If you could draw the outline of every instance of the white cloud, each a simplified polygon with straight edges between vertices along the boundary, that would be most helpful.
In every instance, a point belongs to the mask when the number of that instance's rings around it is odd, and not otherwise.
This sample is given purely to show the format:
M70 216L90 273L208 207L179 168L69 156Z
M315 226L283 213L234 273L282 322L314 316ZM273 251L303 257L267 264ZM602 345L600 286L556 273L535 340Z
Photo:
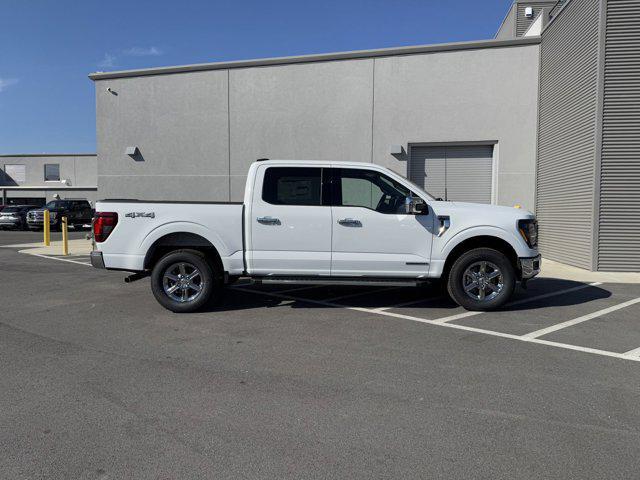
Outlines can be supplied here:
M159 56L163 54L162 50L154 46L149 47L133 47L123 51L124 54L130 56Z
M130 56L134 57L153 56L158 56L163 55L163 51L157 47L153 46L147 47L142 47L136 46L118 52L114 54L108 52L104 54L104 58L96 65L102 69L117 68L117 61L119 56Z
M109 53L105 53L103 60L102 60L98 63L98 67L103 68L111 68L115 67L115 62L117 57L114 55Z
M0 77L0 92L3 92L7 88L18 83L19 80L14 78L4 78Z

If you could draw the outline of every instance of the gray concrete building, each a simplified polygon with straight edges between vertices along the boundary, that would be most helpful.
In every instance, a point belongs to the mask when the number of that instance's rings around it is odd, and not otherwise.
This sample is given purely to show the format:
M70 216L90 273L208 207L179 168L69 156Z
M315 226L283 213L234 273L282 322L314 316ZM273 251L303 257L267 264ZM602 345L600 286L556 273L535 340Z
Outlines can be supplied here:
M0 204L29 204L42 205L53 198L56 194L63 198L84 198L95 203L97 192L97 159L96 154L22 154L20 155L0 155Z
M174 200L241 200L248 166L258 158L323 159L372 162L387 166L435 190L434 194L444 198L449 189L477 191L477 195L467 199L506 204L520 203L533 209L534 201L539 38L476 42L276 59L211 64L127 72L94 74L97 101L98 183L101 195L111 197L163 198ZM447 155L460 165L481 163L482 186L452 170L445 180ZM138 147L139 155L126 155L127 147Z
M435 196L453 200L509 205L519 204L538 213L541 227L541 248L545 257L594 270L640 270L640 170L637 153L640 113L638 102L640 9L637 0L515 1L493 40L270 59L205 64L92 74L96 89L97 115L98 188L100 197L181 200L241 200L247 168L256 158L326 159L373 162L388 167L422 185Z

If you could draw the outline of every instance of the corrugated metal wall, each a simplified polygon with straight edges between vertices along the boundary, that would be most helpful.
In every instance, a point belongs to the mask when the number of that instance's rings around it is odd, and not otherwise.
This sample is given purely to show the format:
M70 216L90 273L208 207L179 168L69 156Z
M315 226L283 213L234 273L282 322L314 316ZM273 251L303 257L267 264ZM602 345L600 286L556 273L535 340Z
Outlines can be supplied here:
M540 90L536 211L540 225L540 245L543 255L547 258L589 269L593 268L593 223L595 172L598 50L599 0L580 0L570 2L544 32L541 48Z
M598 269L614 271L640 271L640 0L607 0L604 78L604 86L599 226Z
M544 7L549 9L555 4L548 2L531 2L519 3L517 4L516 19L516 36L519 37L523 36L524 34ZM529 18L525 17L525 7L533 7L533 17Z

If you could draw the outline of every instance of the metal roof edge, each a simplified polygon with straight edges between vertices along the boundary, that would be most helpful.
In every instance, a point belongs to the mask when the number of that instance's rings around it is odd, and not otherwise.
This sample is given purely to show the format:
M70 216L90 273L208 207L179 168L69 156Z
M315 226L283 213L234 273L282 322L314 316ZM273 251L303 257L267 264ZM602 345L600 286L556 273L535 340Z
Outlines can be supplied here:
M505 23L507 19L511 14L514 8L516 7L517 3L515 0L511 5L503 19L499 27L494 36L494 39L496 39L498 34L501 30Z
M522 46L540 43L540 37L530 37L502 40L489 40L400 47L319 54L234 61L196 64L109 72L99 72L91 73L89 77L92 81L120 78L192 72L252 67L271 66L343 60L398 56L431 53L517 46Z

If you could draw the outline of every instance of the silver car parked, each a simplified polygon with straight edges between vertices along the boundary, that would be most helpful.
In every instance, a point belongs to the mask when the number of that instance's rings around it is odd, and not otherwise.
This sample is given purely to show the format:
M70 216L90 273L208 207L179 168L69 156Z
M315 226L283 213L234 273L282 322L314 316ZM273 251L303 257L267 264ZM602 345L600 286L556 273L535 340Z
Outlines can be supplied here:
M28 229L28 226L26 218L29 211L40 207L36 205L8 205L0 213L0 229L19 229L24 230Z

